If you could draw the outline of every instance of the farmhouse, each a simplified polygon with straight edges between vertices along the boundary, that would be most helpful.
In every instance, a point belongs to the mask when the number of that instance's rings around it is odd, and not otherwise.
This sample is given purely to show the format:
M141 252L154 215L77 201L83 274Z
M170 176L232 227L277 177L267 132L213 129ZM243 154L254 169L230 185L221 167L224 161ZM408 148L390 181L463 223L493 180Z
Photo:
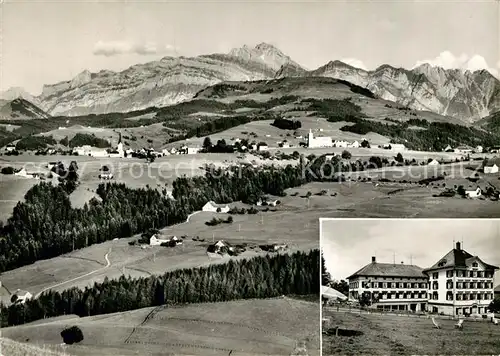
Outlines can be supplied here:
M188 146L186 154L187 153L188 154L196 154L202 149L199 147L189 147Z
M395 143L391 144L391 150L398 152L406 150L406 148L404 144L398 144Z
M108 157L108 153L106 150L90 146L91 145L82 145L84 146L75 147L72 152L74 154L81 156L104 157Z
M354 141L347 146L350 148L359 148L361 146L359 142L358 141Z
M429 295L428 310L432 312L454 315L487 314L487 308L494 296L494 290L493 281L495 270L499 270L499 267L488 264L481 260L478 256L474 256L462 249L460 242L457 242L455 247L430 268L424 270L424 273L428 276L430 285Z
M168 149L163 149L162 152L163 156L171 155L170 154L170 153Z
M11 144L8 144L5 148L6 151L9 152L15 151L16 148L15 145Z
M441 164L435 159L432 159L428 164L428 165L432 166L436 166Z
M169 239L159 239L156 234L150 237L150 246L158 246L162 244L163 243L167 243L171 240Z
M476 190L469 190L465 192L465 196L469 198L475 198L481 196L482 192L480 187L477 187Z
M21 170L15 173L13 173L17 176L23 177L26 178L34 178L38 177L36 175L32 173L28 173L25 168L22 168Z
M314 137L314 133L313 135L311 128L310 130L307 139L307 147L312 148L328 147L332 147L333 145L332 138L330 137Z
M452 152L454 151L452 147L449 145L447 145L445 149L442 151L447 152Z
M222 254L229 254L229 253L234 251L234 247L232 246L228 243L222 240L216 241L218 242L207 247L207 252L211 253Z
M460 146L454 149L454 151L455 153L468 154L473 152L473 149L471 147L467 146Z
M289 148L290 146L289 142L285 140L279 144L280 147L285 148Z
M499 171L499 166L497 165L497 161L499 160L495 160L491 159L493 160L488 160L485 164L483 168L485 174L489 174L498 173Z
M333 143L333 147L340 147L347 148L349 146L349 142L342 140L335 140Z
M30 292L18 289L12 296L11 298L11 302L16 303L24 304L26 301L32 298L32 294Z
M216 212L225 213L229 212L230 209L228 205L219 205L213 202L214 201L209 201L202 207L202 211L209 212Z
M267 151L269 148L267 144L263 143L259 143L258 147L257 145L257 150L260 151Z
M347 278L349 283L349 299L358 299L364 292L368 292L374 301L373 306L378 309L388 311L394 310L415 311L426 311L428 280L421 267L413 265L389 263L377 263L376 257L372 257L372 262L359 270Z
M482 146L478 145L477 147L476 145L475 152L478 153L482 153L484 149L483 148Z

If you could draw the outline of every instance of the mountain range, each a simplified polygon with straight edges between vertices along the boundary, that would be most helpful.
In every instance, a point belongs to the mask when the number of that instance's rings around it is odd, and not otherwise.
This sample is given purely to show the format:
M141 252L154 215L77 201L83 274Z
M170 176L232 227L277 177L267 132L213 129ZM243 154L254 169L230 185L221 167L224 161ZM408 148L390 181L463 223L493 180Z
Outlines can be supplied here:
M132 66L121 72L104 70L94 73L85 70L70 80L44 86L41 95L34 97L17 87L0 96L4 101L20 97L29 101L52 116L70 116L139 110L154 106L160 107L170 105L193 98L200 90L220 82L229 81L248 81L289 77L329 77L345 80L368 89L381 99L389 100L416 110L424 110L470 122L474 122L500 110L500 81L484 69L473 72L454 69L445 69L424 64L410 70L383 65L371 71L360 69L339 61L332 61L314 70L307 70L277 48L267 43L260 43L254 47L246 46L232 49L228 54L212 54L193 57L165 57L157 61Z

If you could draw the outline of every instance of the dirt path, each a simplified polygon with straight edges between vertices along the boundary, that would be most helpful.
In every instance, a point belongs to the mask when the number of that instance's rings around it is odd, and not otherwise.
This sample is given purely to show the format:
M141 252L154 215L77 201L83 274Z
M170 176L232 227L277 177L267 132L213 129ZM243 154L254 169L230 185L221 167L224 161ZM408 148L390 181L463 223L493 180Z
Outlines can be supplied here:
M109 255L111 251L111 246L108 251L105 255L104 258L106 262L105 266L85 274L65 281L56 284L45 288L43 289L38 293L34 296L34 299L38 298L42 293L46 291L74 281L88 276L101 271L111 266L111 262L109 260L108 255Z

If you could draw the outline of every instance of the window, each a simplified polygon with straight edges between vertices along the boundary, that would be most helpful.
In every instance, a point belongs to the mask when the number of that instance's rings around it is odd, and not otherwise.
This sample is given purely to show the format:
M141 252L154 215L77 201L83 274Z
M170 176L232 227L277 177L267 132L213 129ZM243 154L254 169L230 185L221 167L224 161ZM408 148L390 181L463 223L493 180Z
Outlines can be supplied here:
M436 272L432 274L433 279L437 279L438 277L438 272Z
M472 267L477 268L478 267L478 263L477 262L473 262L472 265Z

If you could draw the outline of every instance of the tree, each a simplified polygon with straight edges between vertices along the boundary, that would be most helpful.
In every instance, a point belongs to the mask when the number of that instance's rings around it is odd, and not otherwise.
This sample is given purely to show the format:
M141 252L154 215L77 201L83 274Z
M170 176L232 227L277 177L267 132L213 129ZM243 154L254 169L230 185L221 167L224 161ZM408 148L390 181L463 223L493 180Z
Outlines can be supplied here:
M1 172L3 174L14 174L15 172L14 168L10 166L6 167L2 167Z
M203 149L208 152L209 152L212 147L212 143L210 137L207 136L204 140L203 143Z
M84 338L83 333L79 327L77 326L73 326L71 327L63 330L60 334L65 344L72 344L77 343L83 340Z
M346 150L344 150L341 155L342 158L345 159L350 159L352 156L350 152Z
M500 313L500 297L495 297L491 302L488 307L488 310L493 313Z
M366 291L361 294L361 295L358 299L361 307L366 307L370 306L378 301L378 298L375 297L372 292Z
M328 286L330 283L330 275L326 269L325 259L324 258L323 253L321 253L322 267L321 265L322 280L321 285L326 286Z
M395 156L395 160L399 163L403 163L404 161L404 159L401 153L399 153Z
M349 287L348 283L344 280L340 280L342 281L334 281L331 285L332 288L338 291L347 296L348 296L349 291Z
M370 145L368 141L367 140L363 140L361 143L361 147L366 148L370 148Z

